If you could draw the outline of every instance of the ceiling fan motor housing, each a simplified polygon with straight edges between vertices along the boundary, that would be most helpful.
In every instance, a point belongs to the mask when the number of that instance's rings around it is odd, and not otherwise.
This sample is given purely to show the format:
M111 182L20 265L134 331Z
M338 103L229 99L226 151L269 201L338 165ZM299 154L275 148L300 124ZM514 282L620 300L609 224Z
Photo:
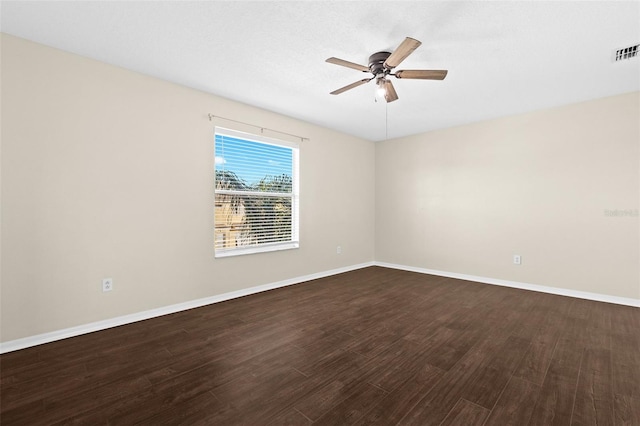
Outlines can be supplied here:
M384 75L388 74L390 70L385 70L384 64L386 60L391 54L390 52L378 52L373 54L369 58L369 68L372 74L376 76L380 74L384 74Z

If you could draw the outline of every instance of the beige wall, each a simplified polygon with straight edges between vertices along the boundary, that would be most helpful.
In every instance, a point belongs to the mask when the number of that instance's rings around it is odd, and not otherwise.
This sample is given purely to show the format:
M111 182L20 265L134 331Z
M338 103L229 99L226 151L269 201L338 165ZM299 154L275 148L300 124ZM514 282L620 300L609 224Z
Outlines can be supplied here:
M2 39L2 269L1 342L301 276L373 261L374 248L374 144L286 117L5 35ZM311 138L301 144L300 249L214 260L213 127L206 115L210 113ZM101 292L101 278L113 277L115 290L107 294ZM338 215L327 206L348 210L348 215ZM361 192L345 191L344 181ZM336 245L342 245L342 255L336 255Z
M378 143L376 147L376 260L408 266L636 299L640 299L640 230L638 216L607 217L604 210L629 210L637 215L640 189L640 93L632 93L548 110L479 123ZM522 266L512 265L512 254L522 255Z

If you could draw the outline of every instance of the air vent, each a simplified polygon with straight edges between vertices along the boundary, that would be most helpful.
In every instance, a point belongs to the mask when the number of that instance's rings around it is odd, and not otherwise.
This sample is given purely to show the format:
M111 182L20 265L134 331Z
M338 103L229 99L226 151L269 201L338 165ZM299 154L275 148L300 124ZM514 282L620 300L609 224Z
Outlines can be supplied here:
M638 55L640 48L640 43L632 46L624 48L619 49L615 51L615 57L614 61L620 61L630 59L635 57Z

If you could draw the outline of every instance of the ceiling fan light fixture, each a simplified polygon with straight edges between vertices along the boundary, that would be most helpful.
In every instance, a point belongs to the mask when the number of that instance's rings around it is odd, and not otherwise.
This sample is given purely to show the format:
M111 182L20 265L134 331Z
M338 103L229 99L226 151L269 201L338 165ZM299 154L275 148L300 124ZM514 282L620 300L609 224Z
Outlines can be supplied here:
M384 77L378 77L376 81L376 97L381 99L385 99L387 94L386 81Z

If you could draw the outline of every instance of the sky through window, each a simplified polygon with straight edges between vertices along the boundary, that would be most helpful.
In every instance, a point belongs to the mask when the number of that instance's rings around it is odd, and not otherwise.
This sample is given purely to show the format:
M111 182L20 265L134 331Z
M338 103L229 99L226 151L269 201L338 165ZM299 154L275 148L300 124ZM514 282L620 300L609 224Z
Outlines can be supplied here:
M264 178L285 175L291 177L293 173L292 168L292 150L289 148L241 139L219 134L215 135L215 164L216 170L233 172L248 185L254 185Z

